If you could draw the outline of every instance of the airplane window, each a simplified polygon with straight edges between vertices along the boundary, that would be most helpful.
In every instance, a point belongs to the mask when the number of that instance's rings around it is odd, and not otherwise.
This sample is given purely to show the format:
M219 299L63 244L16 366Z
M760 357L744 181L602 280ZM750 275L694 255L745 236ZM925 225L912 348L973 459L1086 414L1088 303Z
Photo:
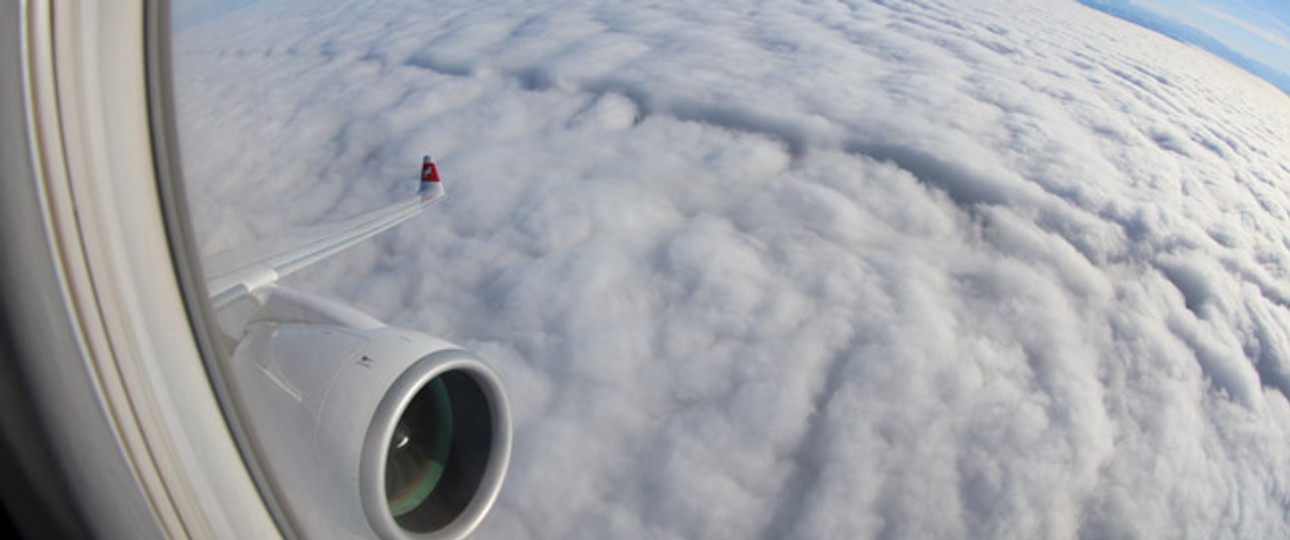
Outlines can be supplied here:
M395 539L428 532L484 538L859 538L1290 537L1290 240L1290 11L1275 1L1122 2L1109 0L711 3L189 1L174 5L172 83L190 221L200 250L230 411L244 427L243 448L283 526L309 539L336 530Z

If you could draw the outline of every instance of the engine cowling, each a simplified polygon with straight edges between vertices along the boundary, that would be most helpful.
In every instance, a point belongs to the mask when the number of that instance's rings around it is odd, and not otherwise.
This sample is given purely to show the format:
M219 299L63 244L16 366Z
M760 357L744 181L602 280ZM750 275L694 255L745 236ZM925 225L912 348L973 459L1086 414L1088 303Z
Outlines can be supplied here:
M307 538L464 538L480 524L499 494L512 450L510 409L498 376L475 355L450 343L418 332L389 326L339 304L307 295L277 292L246 325L231 361L234 387L267 478L292 525Z

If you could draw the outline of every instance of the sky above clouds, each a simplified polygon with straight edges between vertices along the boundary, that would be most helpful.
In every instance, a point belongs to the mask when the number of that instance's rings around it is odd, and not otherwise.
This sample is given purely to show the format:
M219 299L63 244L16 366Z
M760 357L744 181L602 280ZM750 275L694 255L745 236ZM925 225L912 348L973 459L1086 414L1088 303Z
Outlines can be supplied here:
M507 485L479 538L1282 538L1290 536L1290 186L1290 96L1208 54L1069 1L916 2L656 2L648 5L574 2L301 2L283 7L250 6L193 22L175 36L176 83L185 168L199 242L211 254L379 206L412 192L421 153L437 156L449 195L425 215L292 278L288 284L338 297L386 320L459 342L487 359L509 387L516 423L515 453Z
M1222 2L1213 0L1190 0L1167 2L1160 0L1139 0L1143 6L1178 18L1182 21L1207 31L1266 63L1279 63L1283 69L1290 71L1290 60L1285 57L1290 48L1290 4L1273 0L1234 0Z
M1199 46L1244 68L1278 86L1290 95L1290 3L1278 0L1082 0L1087 5L1101 9L1185 42Z

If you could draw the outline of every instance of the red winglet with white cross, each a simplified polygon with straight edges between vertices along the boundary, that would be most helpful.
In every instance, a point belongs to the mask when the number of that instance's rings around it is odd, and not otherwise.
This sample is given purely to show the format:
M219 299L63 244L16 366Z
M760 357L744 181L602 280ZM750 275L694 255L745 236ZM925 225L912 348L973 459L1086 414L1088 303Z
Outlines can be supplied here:
M423 159L423 164L421 172L421 183L439 183L440 179L436 165L432 160L430 156L426 155Z

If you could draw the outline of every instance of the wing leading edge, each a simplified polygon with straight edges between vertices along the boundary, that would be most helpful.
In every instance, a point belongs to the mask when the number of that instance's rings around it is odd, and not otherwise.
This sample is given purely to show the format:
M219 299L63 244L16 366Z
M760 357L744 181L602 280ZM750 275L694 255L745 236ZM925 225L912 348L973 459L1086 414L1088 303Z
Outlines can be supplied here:
M244 295L275 282L280 278L295 272L395 226L418 213L432 202L443 196L444 192L435 163L428 155L423 158L419 188L414 196L382 208L347 219L310 228L291 235L252 245L213 257L208 263L207 289L212 306L217 310Z

